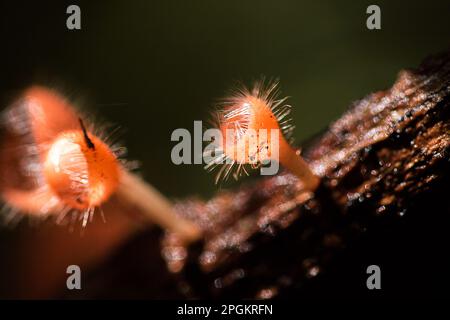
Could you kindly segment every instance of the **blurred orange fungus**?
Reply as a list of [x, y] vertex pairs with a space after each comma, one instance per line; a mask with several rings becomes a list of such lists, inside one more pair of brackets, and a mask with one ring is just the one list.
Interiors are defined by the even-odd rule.
[[96, 208], [105, 202], [116, 190], [119, 182], [120, 166], [113, 150], [97, 136], [93, 135], [67, 100], [55, 91], [39, 86], [33, 86], [24, 92], [19, 99], [8, 108], [3, 115], [4, 139], [0, 154], [0, 174], [3, 178], [0, 185], [1, 196], [13, 212], [18, 211], [37, 216], [44, 216], [58, 214], [61, 221], [68, 212], [80, 213], [84, 226], [92, 216]]

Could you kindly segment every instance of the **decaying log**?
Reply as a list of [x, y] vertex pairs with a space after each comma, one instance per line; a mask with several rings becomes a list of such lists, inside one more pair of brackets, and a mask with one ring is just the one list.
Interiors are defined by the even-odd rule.
[[[174, 235], [167, 235], [163, 242], [162, 254], [178, 282], [183, 284], [183, 292], [186, 297], [247, 298], [292, 297], [303, 285], [326, 269], [329, 262], [339, 252], [370, 227], [398, 219], [422, 200], [437, 204], [449, 186], [450, 150], [450, 52], [429, 58], [416, 70], [401, 71], [396, 82], [391, 89], [374, 93], [357, 102], [318, 139], [303, 151], [314, 171], [323, 178], [319, 189], [314, 195], [303, 191], [301, 182], [288, 173], [264, 179], [236, 191], [220, 193], [207, 202], [196, 199], [187, 200], [177, 204], [178, 213], [200, 225], [206, 235], [203, 242], [184, 249]], [[435, 207], [444, 214], [449, 214], [449, 207]]]
[[[176, 205], [177, 213], [201, 226], [205, 233], [203, 240], [185, 248], [173, 233], [163, 236], [153, 229], [137, 237], [122, 248], [115, 257], [92, 273], [81, 297], [190, 298], [288, 298], [309, 297], [314, 291], [321, 296], [331, 289], [339, 276], [332, 272], [343, 272], [352, 265], [351, 257], [362, 253], [351, 249], [356, 242], [364, 246], [370, 242], [361, 240], [368, 234], [374, 234], [372, 249], [379, 250], [385, 249], [403, 236], [415, 239], [417, 228], [401, 228], [402, 221], [409, 220], [426, 229], [411, 246], [407, 263], [416, 263], [419, 269], [435, 260], [442, 263], [424, 270], [426, 278], [436, 267], [442, 270], [433, 279], [447, 291], [442, 275], [448, 273], [447, 266], [435, 256], [445, 256], [445, 235], [449, 221], [450, 207], [447, 197], [450, 183], [450, 52], [428, 58], [417, 70], [402, 71], [391, 89], [374, 93], [357, 102], [319, 137], [305, 146], [303, 153], [315, 172], [322, 177], [321, 187], [313, 194], [303, 191], [301, 181], [286, 172], [245, 185], [234, 191], [220, 192], [207, 202], [194, 198], [181, 201]], [[401, 279], [393, 279], [400, 282], [401, 293], [414, 291], [409, 283], [405, 288]], [[428, 243], [441, 242], [432, 248], [419, 249], [423, 242]], [[354, 269], [361, 273], [357, 281], [363, 283], [366, 292], [364, 270]], [[394, 239], [390, 236], [392, 227], [401, 235]], [[339, 295], [348, 283], [344, 282], [335, 290]], [[415, 258], [415, 250], [429, 256]], [[427, 296], [426, 285], [417, 288]], [[326, 285], [312, 286], [320, 281]], [[388, 258], [398, 254], [395, 250]], [[411, 281], [408, 273], [405, 281]], [[428, 242], [420, 237], [431, 238]], [[414, 283], [422, 281], [415, 277]], [[341, 258], [341, 264], [334, 263]]]

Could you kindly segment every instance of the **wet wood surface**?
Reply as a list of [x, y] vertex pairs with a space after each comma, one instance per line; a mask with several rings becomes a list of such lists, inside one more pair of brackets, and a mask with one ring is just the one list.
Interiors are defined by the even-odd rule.
[[[427, 58], [417, 69], [401, 71], [395, 83], [390, 89], [373, 93], [354, 103], [342, 117], [330, 125], [324, 133], [304, 147], [303, 154], [316, 174], [321, 177], [321, 185], [315, 193], [304, 192], [301, 181], [285, 171], [274, 177], [263, 178], [232, 191], [220, 192], [209, 201], [193, 198], [177, 202], [177, 212], [200, 226], [206, 232], [203, 240], [188, 247], [183, 246], [174, 234], [162, 234], [152, 231], [137, 237], [123, 247], [116, 256], [93, 273], [87, 291], [89, 297], [187, 298], [293, 298], [320, 294], [321, 290], [336, 294], [333, 285], [343, 284], [338, 273], [356, 272], [352, 264], [365, 249], [373, 251], [358, 263], [371, 260], [367, 257], [383, 258], [377, 250], [384, 250], [384, 258], [396, 261], [398, 254], [404, 254], [404, 261], [415, 261], [429, 273], [429, 257], [422, 258], [420, 254], [435, 254], [442, 267], [443, 234], [450, 212], [448, 201], [450, 157], [450, 52]], [[364, 287], [364, 270], [359, 270], [362, 283]], [[402, 242], [402, 236], [411, 241], [410, 246]], [[428, 288], [428, 283], [424, 279], [422, 288]], [[406, 279], [398, 279], [400, 287]]]

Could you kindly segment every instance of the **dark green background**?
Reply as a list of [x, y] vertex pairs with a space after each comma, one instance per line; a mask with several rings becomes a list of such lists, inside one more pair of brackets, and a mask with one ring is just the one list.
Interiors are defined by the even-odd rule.
[[[390, 87], [400, 68], [417, 66], [424, 56], [447, 49], [450, 37], [449, 19], [449, 1], [274, 1], [232, 1], [228, 0], [182, 1], [109, 1], [33, 2], [5, 1], [0, 4], [1, 65], [0, 76], [2, 101], [7, 101], [18, 89], [35, 82], [54, 85], [78, 100], [82, 98], [86, 107], [107, 120], [126, 128], [123, 139], [129, 150], [130, 158], [142, 161], [141, 170], [145, 178], [170, 197], [183, 197], [191, 194], [210, 195], [217, 189], [210, 174], [206, 173], [200, 165], [176, 166], [171, 163], [170, 151], [175, 143], [170, 141], [171, 132], [178, 127], [193, 128], [193, 120], [205, 120], [216, 98], [221, 97], [237, 79], [248, 83], [261, 75], [280, 78], [282, 93], [291, 96], [290, 102], [295, 108], [296, 140], [300, 142], [315, 134], [340, 115], [351, 102], [372, 91]], [[68, 31], [65, 24], [67, 4], [79, 4], [82, 12], [82, 31]], [[366, 28], [366, 6], [377, 3], [382, 9], [382, 30], [372, 32]]]

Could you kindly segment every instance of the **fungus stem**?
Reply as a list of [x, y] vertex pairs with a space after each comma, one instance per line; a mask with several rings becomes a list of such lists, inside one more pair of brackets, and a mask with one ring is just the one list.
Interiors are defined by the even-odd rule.
[[301, 157], [300, 152], [294, 149], [283, 139], [280, 145], [280, 163], [292, 173], [300, 179], [304, 185], [305, 189], [313, 191], [317, 188], [320, 182], [320, 178], [315, 175], [311, 170], [307, 162]]
[[188, 243], [192, 242], [200, 238], [201, 234], [200, 229], [193, 223], [183, 218], [176, 214], [170, 202], [160, 193], [150, 185], [137, 176], [128, 172], [123, 170], [121, 176], [119, 187], [116, 194], [118, 198], [134, 207], [144, 214], [148, 220], [176, 233]]

